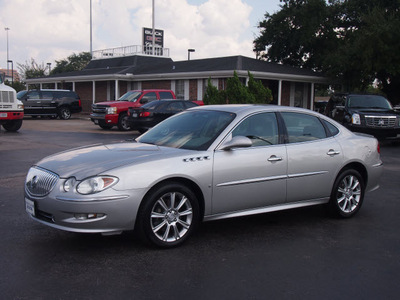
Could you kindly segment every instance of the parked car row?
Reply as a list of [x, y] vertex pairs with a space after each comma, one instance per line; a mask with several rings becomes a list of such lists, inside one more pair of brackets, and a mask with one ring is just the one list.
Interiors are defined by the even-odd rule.
[[[135, 129], [142, 133], [168, 117], [196, 105], [196, 101], [177, 101], [173, 90], [154, 89], [152, 90], [138, 90], [128, 91], [116, 101], [100, 102], [92, 105], [91, 121], [102, 128], [107, 129], [117, 126], [119, 130], [123, 131]], [[315, 109], [340, 123], [352, 131], [370, 134], [380, 139], [392, 138], [400, 135], [400, 111], [393, 108], [388, 100], [379, 95], [346, 93], [340, 93], [332, 95], [328, 102], [319, 102], [315, 104]], [[21, 91], [16, 96], [24, 104], [24, 115], [33, 117], [42, 116], [58, 117], [62, 119], [69, 119], [73, 113], [82, 112], [81, 100], [75, 92], [67, 90], [41, 89], [37, 90]], [[162, 100], [175, 100], [173, 101], [160, 101]]]

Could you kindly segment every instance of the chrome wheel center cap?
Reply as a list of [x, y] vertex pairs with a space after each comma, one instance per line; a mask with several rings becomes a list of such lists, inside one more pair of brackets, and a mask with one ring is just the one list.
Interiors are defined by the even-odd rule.
[[170, 222], [175, 222], [177, 220], [178, 214], [177, 212], [172, 210], [173, 211], [168, 211], [166, 215], [166, 218], [167, 222], [172, 223]]

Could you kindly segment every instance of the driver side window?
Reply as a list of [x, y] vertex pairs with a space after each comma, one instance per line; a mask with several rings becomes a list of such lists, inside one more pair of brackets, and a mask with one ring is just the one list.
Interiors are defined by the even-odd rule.
[[260, 146], [273, 145], [278, 144], [279, 138], [277, 121], [275, 113], [260, 113], [251, 116], [242, 121], [232, 132], [232, 136], [245, 136], [251, 139], [254, 146]]

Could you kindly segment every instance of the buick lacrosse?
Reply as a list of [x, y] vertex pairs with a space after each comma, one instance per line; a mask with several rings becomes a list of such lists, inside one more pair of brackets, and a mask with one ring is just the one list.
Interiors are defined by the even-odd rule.
[[334, 215], [345, 218], [355, 215], [361, 207], [365, 193], [378, 188], [382, 167], [378, 141], [370, 136], [353, 133], [331, 119], [309, 110], [290, 107], [266, 105], [220, 105], [196, 107], [169, 118], [135, 140], [111, 144], [101, 144], [78, 148], [46, 157], [30, 168], [25, 181], [25, 205], [27, 213], [35, 220], [55, 228], [74, 232], [112, 234], [135, 229], [143, 239], [157, 246], [168, 247], [179, 245], [187, 239], [201, 222], [220, 219], [315, 205], [325, 204]]

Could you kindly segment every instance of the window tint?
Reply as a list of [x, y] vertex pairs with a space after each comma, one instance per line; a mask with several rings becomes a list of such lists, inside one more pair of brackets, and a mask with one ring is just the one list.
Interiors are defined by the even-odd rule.
[[159, 92], [160, 99], [174, 99], [173, 96], [171, 92]]
[[326, 133], [324, 128], [321, 122], [317, 117], [305, 114], [297, 113], [282, 113], [285, 125], [287, 129], [289, 143], [303, 142], [326, 138]]
[[178, 102], [172, 101], [174, 102], [169, 103], [169, 105], [166, 110], [169, 111], [178, 111], [183, 110], [185, 109], [182, 102]]
[[339, 133], [339, 129], [335, 126], [329, 122], [325, 120], [322, 120], [322, 121], [326, 127], [327, 127], [329, 132], [331, 136], [335, 136], [336, 135]]
[[42, 91], [42, 98], [45, 99], [53, 99], [53, 92], [49, 91]]
[[35, 100], [40, 99], [40, 97], [39, 92], [35, 91], [31, 91], [33, 92], [29, 92], [27, 99], [30, 100]]
[[146, 93], [143, 97], [142, 99], [147, 99], [148, 101], [152, 101], [157, 100], [157, 97], [155, 92], [148, 92], [150, 93]]
[[184, 104], [186, 108], [190, 108], [192, 107], [199, 106], [197, 104], [191, 101], [185, 101]]
[[275, 113], [260, 113], [249, 117], [242, 121], [232, 132], [232, 136], [244, 136], [249, 137], [252, 141], [254, 146], [261, 146], [277, 144], [279, 139], [277, 121]]

